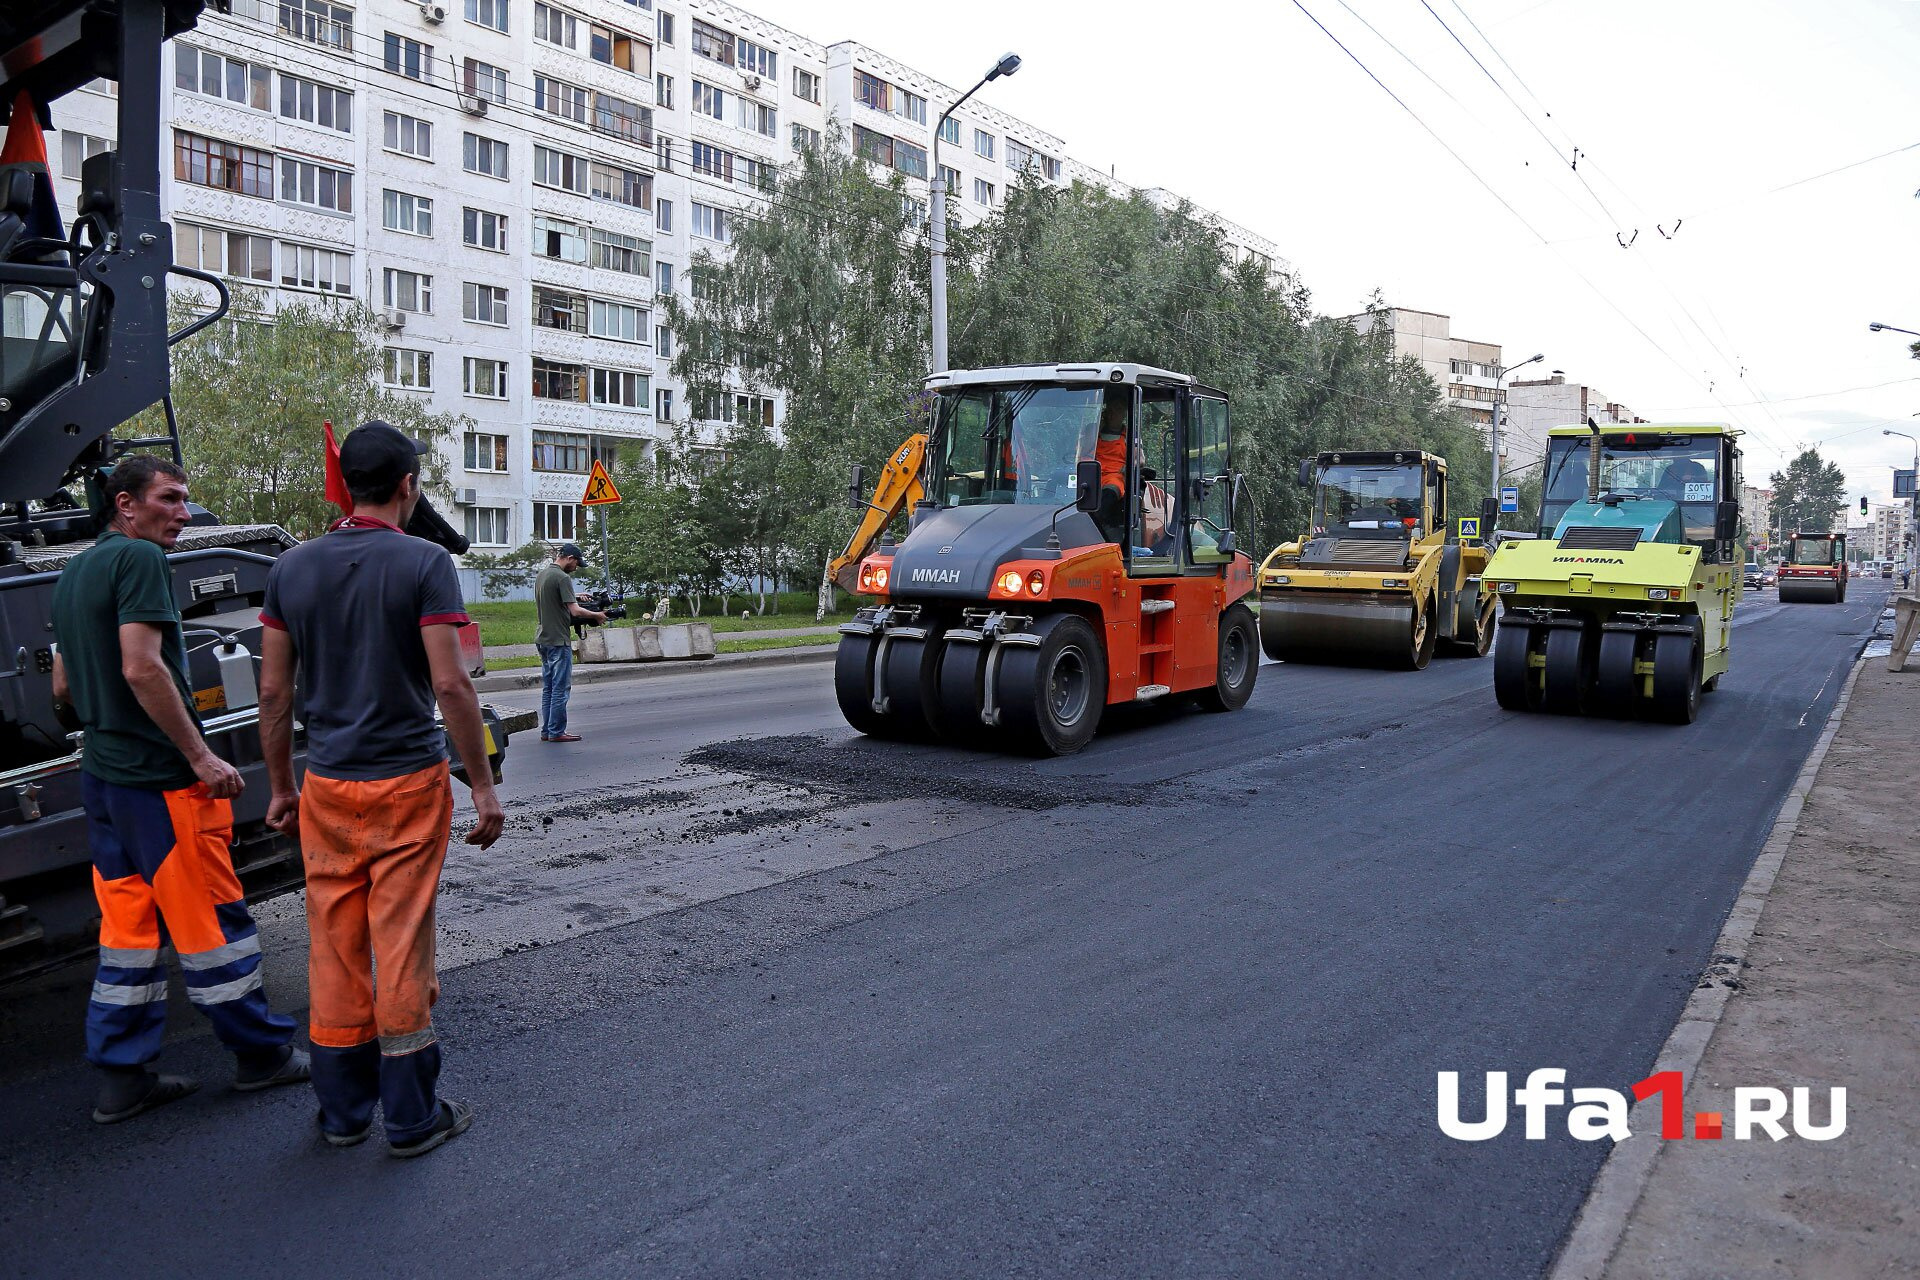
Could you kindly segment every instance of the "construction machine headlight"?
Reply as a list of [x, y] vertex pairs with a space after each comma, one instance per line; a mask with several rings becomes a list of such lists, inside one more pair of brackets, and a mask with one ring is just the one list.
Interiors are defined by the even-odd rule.
[[1517, 589], [1517, 584], [1513, 582], [1499, 582], [1495, 584], [1496, 593], [1509, 594], [1514, 593]]
[[1021, 593], [1024, 582], [1022, 576], [1018, 570], [1010, 569], [1000, 575], [996, 585], [1006, 594], [1016, 596]]
[[888, 567], [883, 565], [875, 569], [873, 577], [875, 591], [883, 592], [887, 590], [890, 574]]
[[1040, 570], [1036, 569], [1029, 573], [1026, 580], [1026, 589], [1029, 594], [1037, 597], [1044, 593], [1046, 586], [1045, 574]]
[[874, 572], [871, 566], [862, 566], [859, 575], [859, 586], [862, 591], [872, 591], [874, 584]]
[[1647, 598], [1651, 600], [1657, 600], [1661, 601], [1668, 600], [1674, 593], [1666, 588], [1648, 588], [1647, 593]]
[[1383, 578], [1380, 585], [1384, 589], [1406, 589], [1408, 585], [1408, 580], [1401, 578]]
[[1266, 578], [1267, 583], [1273, 585], [1290, 585], [1291, 579], [1289, 575], [1278, 573], [1271, 573]]

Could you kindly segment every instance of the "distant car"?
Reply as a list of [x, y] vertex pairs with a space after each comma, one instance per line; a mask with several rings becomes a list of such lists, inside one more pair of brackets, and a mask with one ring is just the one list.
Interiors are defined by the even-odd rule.
[[1744, 576], [1744, 587], [1751, 589], [1760, 589], [1764, 584], [1763, 574], [1759, 564], [1750, 562], [1745, 565]]
[[1769, 566], [1762, 571], [1762, 587], [1770, 587], [1776, 585], [1777, 581], [1777, 570], [1773, 567]]

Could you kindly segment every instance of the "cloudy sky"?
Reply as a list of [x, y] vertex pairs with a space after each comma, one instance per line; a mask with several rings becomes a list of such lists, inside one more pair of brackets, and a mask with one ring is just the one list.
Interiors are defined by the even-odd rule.
[[1004, 0], [910, 6], [893, 0], [742, 0], [745, 7], [823, 43], [851, 37], [963, 88], [1009, 48], [1023, 55], [1023, 70], [981, 96], [1065, 139], [1071, 155], [1140, 186], [1165, 186], [1273, 238], [1326, 313], [1357, 311], [1375, 287], [1396, 304], [1451, 314], [1455, 335], [1501, 343], [1510, 362], [1534, 354], [1654, 420], [1723, 420], [1745, 428], [1749, 481], [1762, 483], [1791, 450], [1816, 442], [1848, 471], [1854, 498], [1889, 499], [1892, 465], [1910, 466], [1912, 446], [1880, 429], [1920, 430], [1920, 369], [1897, 334], [1868, 332], [1869, 320], [1920, 328], [1920, 0], [1188, 0], [1183, 5]]

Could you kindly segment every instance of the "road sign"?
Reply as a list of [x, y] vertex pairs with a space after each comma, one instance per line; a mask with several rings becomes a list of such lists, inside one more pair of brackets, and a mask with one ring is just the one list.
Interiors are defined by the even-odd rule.
[[1458, 517], [1458, 535], [1461, 540], [1479, 539], [1480, 535], [1480, 519], [1476, 517]]
[[1499, 510], [1503, 513], [1515, 513], [1519, 510], [1518, 497], [1518, 491], [1516, 487], [1507, 486], [1500, 489], [1499, 504]]
[[619, 503], [621, 498], [603, 464], [597, 458], [593, 464], [581, 503], [588, 506]]
[[1909, 499], [1914, 496], [1915, 486], [1915, 471], [1911, 469], [1895, 469], [1894, 476], [1893, 497], [1897, 499]]

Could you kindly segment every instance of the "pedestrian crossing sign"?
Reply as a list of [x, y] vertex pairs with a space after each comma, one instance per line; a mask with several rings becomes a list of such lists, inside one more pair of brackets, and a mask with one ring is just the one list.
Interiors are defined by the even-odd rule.
[[1480, 537], [1480, 519], [1476, 517], [1459, 517], [1458, 522], [1459, 537], [1463, 540], [1476, 539]]
[[587, 506], [619, 503], [621, 498], [602, 462], [596, 458], [593, 464], [581, 503]]

